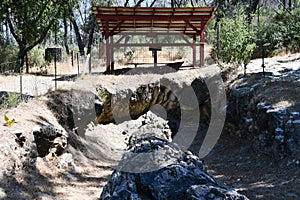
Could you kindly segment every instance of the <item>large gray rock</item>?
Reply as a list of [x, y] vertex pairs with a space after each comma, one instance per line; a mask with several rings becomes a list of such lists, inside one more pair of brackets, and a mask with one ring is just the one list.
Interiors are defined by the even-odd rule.
[[[120, 170], [115, 170], [111, 176], [108, 182], [103, 189], [100, 199], [105, 200], [126, 200], [153, 199], [162, 200], [185, 199], [226, 199], [245, 200], [248, 198], [239, 194], [233, 190], [228, 190], [222, 187], [211, 175], [207, 173], [202, 161], [197, 157], [188, 152], [183, 152], [175, 145], [165, 140], [151, 136], [153, 137], [134, 139], [130, 142], [128, 149], [134, 153], [149, 153], [157, 151], [162, 148], [168, 149], [170, 153], [164, 153], [160, 158], [166, 158], [166, 161], [172, 160], [172, 163], [152, 171], [144, 173], [125, 172]], [[134, 161], [137, 167], [146, 168], [147, 164], [151, 166], [154, 161], [145, 160], [142, 165], [131, 157], [124, 156], [124, 162], [127, 163]], [[123, 168], [123, 170], [128, 170], [128, 168]], [[125, 165], [124, 166], [129, 167], [129, 165]], [[176, 157], [176, 159], [171, 159]]]

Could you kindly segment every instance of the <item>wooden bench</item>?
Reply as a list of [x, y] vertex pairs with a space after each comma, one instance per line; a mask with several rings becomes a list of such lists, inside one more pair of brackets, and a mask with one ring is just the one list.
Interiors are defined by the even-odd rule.
[[[185, 61], [177, 61], [175, 62], [161, 63], [157, 63], [158, 65], [161, 64], [159, 65], [164, 65], [175, 69], [177, 70], [181, 67], [184, 62]], [[154, 65], [154, 63], [146, 63], [134, 62], [132, 63], [128, 63], [126, 64], [133, 65], [135, 66], [136, 69], [138, 65]]]

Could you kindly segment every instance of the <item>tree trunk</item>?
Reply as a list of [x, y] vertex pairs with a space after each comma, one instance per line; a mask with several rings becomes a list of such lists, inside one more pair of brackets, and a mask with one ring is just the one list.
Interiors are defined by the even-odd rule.
[[134, 7], [141, 7], [141, 4], [145, 1], [143, 0], [139, 0]]
[[73, 40], [72, 29], [72, 22], [70, 20], [70, 44], [73, 44]]
[[29, 64], [28, 55], [28, 51], [25, 55], [26, 65], [26, 72], [28, 75], [29, 71]]
[[218, 20], [216, 20], [217, 25], [216, 23], [217, 28], [216, 26], [217, 30], [217, 59], [221, 58], [220, 57], [221, 46], [220, 37], [220, 21]]
[[94, 32], [96, 24], [96, 22], [94, 22], [92, 27], [89, 33], [88, 40], [87, 50], [87, 54], [90, 54], [91, 52], [92, 45], [94, 36]]
[[124, 7], [128, 7], [129, 0], [126, 0], [125, 4], [124, 2]]
[[18, 60], [16, 64], [15, 70], [13, 71], [18, 72], [20, 72], [21, 68], [22, 66], [22, 69], [24, 65], [26, 52], [25, 51], [25, 46], [24, 48], [22, 47], [18, 47], [20, 48], [18, 54]]
[[6, 44], [9, 45], [10, 43], [10, 39], [9, 26], [7, 22], [6, 21], [6, 26], [5, 24], [6, 30]]
[[57, 27], [55, 24], [55, 29], [54, 32], [55, 30], [54, 36], [54, 40], [56, 46], [58, 43], [57, 29]]
[[1, 36], [0, 40], [0, 44], [1, 46], [5, 43], [4, 32], [3, 26], [0, 22], [0, 27], [1, 25], [0, 30], [0, 38]]
[[70, 11], [70, 18], [71, 22], [72, 22], [76, 37], [78, 45], [79, 51], [81, 56], [84, 56], [84, 44], [81, 37], [80, 31], [74, 16], [73, 11]]
[[66, 51], [66, 52], [69, 56], [70, 53], [68, 43], [68, 37], [67, 39], [68, 31], [68, 26], [66, 17], [65, 15], [63, 19], [64, 27], [64, 44]]

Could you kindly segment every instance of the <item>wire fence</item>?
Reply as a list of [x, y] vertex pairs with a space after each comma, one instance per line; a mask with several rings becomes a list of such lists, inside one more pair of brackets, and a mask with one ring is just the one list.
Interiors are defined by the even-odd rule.
[[10, 92], [18, 94], [20, 97], [27, 96], [40, 96], [45, 94], [50, 91], [57, 89], [62, 89], [72, 87], [72, 85], [77, 76], [89, 73], [97, 73], [105, 71], [104, 60], [99, 58], [98, 52], [94, 51], [92, 55], [80, 56], [77, 57], [77, 52], [75, 52], [75, 55], [72, 60], [71, 57], [61, 62], [57, 62], [57, 75], [55, 80], [54, 62], [51, 62], [46, 68], [46, 73], [44, 69], [42, 70], [34, 68], [29, 68], [29, 74], [25, 73], [26, 64], [20, 69], [20, 61], [13, 61], [4, 63], [0, 63], [0, 92]]

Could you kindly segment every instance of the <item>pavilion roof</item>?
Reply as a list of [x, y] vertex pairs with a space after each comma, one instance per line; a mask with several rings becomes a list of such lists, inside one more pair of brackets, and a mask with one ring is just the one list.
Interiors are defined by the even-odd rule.
[[105, 35], [109, 36], [118, 34], [125, 31], [145, 32], [146, 33], [153, 30], [157, 32], [167, 32], [165, 31], [179, 32], [179, 33], [191, 36], [200, 35], [206, 24], [209, 20], [213, 19], [216, 8], [210, 7], [179, 8], [152, 8], [114, 7], [107, 7], [93, 6], [93, 10], [96, 16], [97, 21], [101, 32]]

